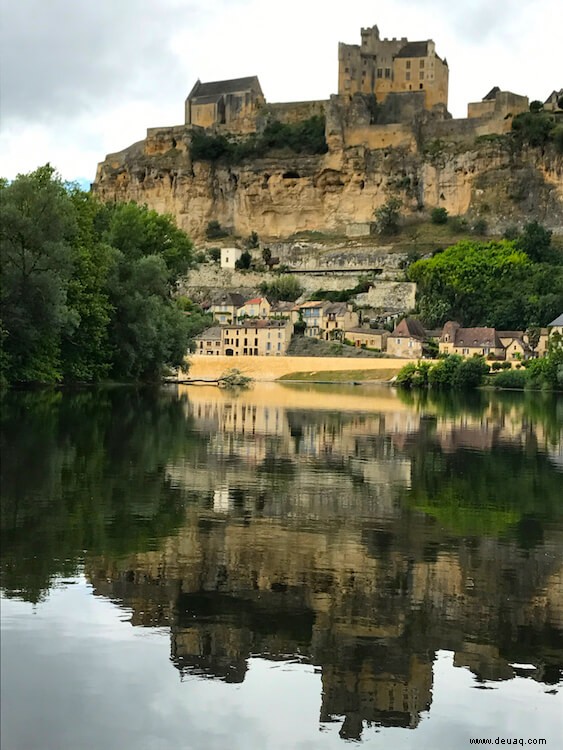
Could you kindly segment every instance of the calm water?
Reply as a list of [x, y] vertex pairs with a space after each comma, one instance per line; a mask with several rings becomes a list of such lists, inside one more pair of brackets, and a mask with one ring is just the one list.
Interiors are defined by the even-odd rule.
[[373, 387], [316, 387], [270, 384], [233, 396], [207, 386], [144, 392], [122, 389], [72, 394], [12, 393], [2, 403], [1, 615], [2, 619], [2, 750], [296, 749], [343, 748], [352, 740], [371, 748], [462, 749], [474, 738], [544, 740], [552, 750], [563, 748], [563, 400], [537, 394], [477, 394], [469, 398], [420, 399]]

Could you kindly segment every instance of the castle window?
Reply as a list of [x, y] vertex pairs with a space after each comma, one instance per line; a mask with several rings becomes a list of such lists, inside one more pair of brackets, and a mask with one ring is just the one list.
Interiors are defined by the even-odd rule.
[[391, 76], [391, 72], [390, 68], [385, 68], [385, 78], [390, 78]]
[[425, 63], [424, 59], [421, 59], [420, 62], [420, 68], [424, 68], [425, 64]]
[[419, 89], [423, 89], [423, 83], [420, 83], [419, 85]]
[[424, 71], [420, 71], [419, 76], [420, 80], [424, 80]]
[[410, 71], [407, 71], [406, 74], [406, 79], [408, 82], [411, 78], [411, 76]]
[[377, 71], [377, 78], [382, 78], [383, 74], [382, 68], [378, 68]]
[[406, 62], [406, 69], [410, 69], [411, 67], [411, 62], [412, 61], [408, 60]]

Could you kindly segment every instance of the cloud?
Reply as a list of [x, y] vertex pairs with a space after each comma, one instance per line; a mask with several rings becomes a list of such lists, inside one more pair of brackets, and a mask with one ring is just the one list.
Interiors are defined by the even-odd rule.
[[9, 125], [12, 120], [45, 123], [61, 117], [74, 116], [93, 110], [117, 98], [155, 97], [178, 83], [181, 72], [170, 43], [172, 32], [177, 25], [194, 28], [205, 16], [202, 4], [172, 0], [98, 0], [92, 3], [85, 0], [0, 0], [0, 47], [3, 51], [0, 77], [2, 122]]

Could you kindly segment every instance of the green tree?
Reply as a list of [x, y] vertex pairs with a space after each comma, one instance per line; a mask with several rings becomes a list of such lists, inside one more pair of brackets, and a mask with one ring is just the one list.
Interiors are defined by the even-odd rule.
[[399, 230], [400, 210], [402, 203], [397, 197], [389, 197], [385, 203], [375, 210], [375, 215], [377, 230], [379, 234], [386, 235], [392, 235], [397, 234]]
[[442, 207], [436, 207], [431, 212], [431, 223], [438, 225], [442, 225], [447, 223], [448, 217], [448, 212], [446, 208]]
[[68, 286], [73, 270], [72, 242], [77, 230], [72, 202], [60, 178], [48, 164], [27, 175], [20, 175], [8, 186], [4, 181], [0, 189], [0, 245], [2, 272], [0, 296], [0, 312], [4, 333], [5, 360], [9, 367], [11, 381], [25, 381], [55, 382], [62, 378], [60, 350], [60, 337], [63, 332], [70, 334], [79, 321], [67, 303]]

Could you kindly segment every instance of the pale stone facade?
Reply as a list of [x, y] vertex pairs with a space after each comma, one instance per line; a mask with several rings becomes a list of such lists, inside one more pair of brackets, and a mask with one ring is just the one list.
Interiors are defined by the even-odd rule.
[[439, 103], [447, 108], [448, 96], [448, 63], [436, 54], [435, 43], [431, 40], [409, 42], [406, 37], [398, 39], [381, 39], [378, 27], [361, 28], [361, 45], [339, 44], [339, 67], [338, 92], [340, 96], [351, 98], [356, 93], [374, 95], [378, 103], [384, 101], [390, 93], [401, 93], [423, 91], [425, 95], [425, 108], [430, 109]]
[[278, 321], [262, 320], [248, 321], [214, 327], [206, 330], [194, 339], [196, 347], [195, 354], [205, 356], [285, 356], [293, 331], [293, 324], [288, 320]]
[[221, 268], [236, 269], [236, 263], [240, 258], [243, 251], [239, 248], [221, 248]]
[[502, 119], [512, 117], [520, 113], [529, 111], [529, 102], [527, 96], [518, 95], [508, 91], [501, 91], [499, 87], [495, 87], [479, 102], [474, 102], [468, 103], [468, 118], [472, 118], [493, 117], [497, 119]]
[[345, 330], [345, 339], [353, 343], [354, 346], [385, 351], [387, 342], [390, 335], [389, 331], [365, 328], [352, 328]]
[[359, 318], [358, 313], [354, 311], [349, 303], [331, 303], [325, 300], [319, 301], [308, 301], [295, 306], [293, 310], [292, 319], [294, 323], [302, 319], [306, 326], [304, 336], [329, 340], [344, 336], [344, 331], [359, 325]]

